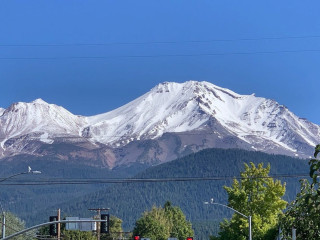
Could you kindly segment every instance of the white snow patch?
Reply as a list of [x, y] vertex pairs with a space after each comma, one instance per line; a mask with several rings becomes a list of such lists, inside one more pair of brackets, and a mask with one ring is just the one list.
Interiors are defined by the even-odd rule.
[[52, 144], [54, 141], [55, 140], [49, 139], [49, 134], [47, 133], [43, 133], [40, 137], [40, 141], [50, 144]]
[[5, 145], [5, 142], [9, 139], [4, 138], [6, 139], [2, 139], [4, 140], [0, 142], [0, 145], [3, 150], [5, 150], [4, 143]]

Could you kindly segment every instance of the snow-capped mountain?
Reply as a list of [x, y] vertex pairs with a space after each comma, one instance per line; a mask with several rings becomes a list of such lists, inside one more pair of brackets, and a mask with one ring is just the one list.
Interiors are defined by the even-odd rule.
[[[34, 102], [28, 103], [19, 102], [11, 105], [7, 110], [3, 111], [0, 121], [0, 134], [1, 138], [4, 138], [4, 143], [6, 137], [12, 138], [21, 136], [32, 133], [41, 133], [47, 136], [60, 136], [79, 135], [79, 131], [85, 123], [86, 125], [85, 118], [74, 115], [62, 107], [52, 104], [47, 103], [41, 99], [36, 99]], [[42, 140], [45, 137], [41, 137]]]
[[87, 117], [74, 115], [65, 109], [38, 99], [30, 103], [15, 103], [5, 110], [0, 108], [0, 153], [3, 157], [23, 153], [39, 155], [53, 154], [52, 151], [44, 150], [57, 143], [63, 143], [76, 146], [77, 151], [73, 148], [67, 153], [59, 154], [65, 158], [84, 156], [102, 160], [107, 166], [111, 167], [136, 161], [153, 163], [154, 164], [170, 160], [188, 153], [211, 147], [232, 147], [263, 151], [270, 153], [278, 153], [301, 157], [307, 157], [312, 154], [313, 147], [320, 142], [320, 126], [298, 117], [291, 112], [284, 106], [272, 100], [252, 95], [240, 95], [230, 90], [216, 86], [207, 82], [188, 81], [183, 83], [166, 82], [158, 85], [142, 96], [119, 108], [103, 114]]

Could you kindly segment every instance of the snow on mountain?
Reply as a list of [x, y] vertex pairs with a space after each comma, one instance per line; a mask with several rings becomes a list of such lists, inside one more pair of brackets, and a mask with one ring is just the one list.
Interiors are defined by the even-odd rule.
[[0, 117], [2, 115], [5, 110], [5, 109], [0, 107]]
[[296, 151], [296, 145], [292, 143], [295, 140], [307, 143], [312, 146], [320, 142], [320, 127], [306, 120], [301, 119], [292, 113], [285, 107], [272, 100], [254, 96], [255, 95], [240, 95], [230, 90], [216, 86], [207, 82], [188, 81], [184, 83], [164, 83], [160, 84], [147, 93], [133, 101], [113, 111], [96, 116], [88, 117], [88, 125], [83, 130], [82, 135], [106, 144], [126, 144], [130, 141], [149, 138], [156, 138], [167, 132], [186, 132], [201, 128], [210, 118], [214, 118], [233, 135], [253, 145], [257, 138], [270, 141], [290, 151]]
[[79, 136], [79, 130], [85, 123], [85, 118], [83, 117], [75, 116], [65, 109], [56, 105], [47, 103], [41, 99], [38, 99], [30, 103], [19, 102], [12, 104], [9, 108], [4, 111], [0, 117], [0, 129], [1, 147], [4, 148], [4, 143], [9, 139], [27, 135], [45, 142], [51, 142], [50, 138], [60, 136]]
[[[73, 138], [81, 138], [93, 145], [97, 147], [105, 146], [112, 149], [125, 146], [138, 140], [159, 139], [166, 133], [191, 133], [198, 136], [186, 143], [185, 139], [181, 143], [202, 146], [196, 149], [206, 147], [214, 147], [218, 140], [223, 146], [227, 146], [229, 136], [242, 142], [241, 146], [251, 147], [251, 149], [277, 153], [282, 152], [296, 154], [296, 156], [306, 156], [310, 150], [320, 141], [320, 126], [298, 117], [291, 112], [284, 106], [272, 100], [253, 95], [240, 95], [228, 89], [222, 88], [208, 82], [188, 81], [184, 83], [165, 82], [158, 85], [145, 94], [131, 102], [119, 108], [109, 112], [90, 117], [76, 116], [63, 108], [53, 104], [49, 104], [39, 98], [31, 103], [14, 103], [6, 110], [0, 108], [0, 150], [15, 144], [12, 138], [21, 138], [26, 135], [29, 140], [33, 138], [49, 144], [55, 142], [57, 137], [62, 138], [68, 141]], [[15, 151], [28, 151], [25, 144], [11, 149], [11, 153]], [[116, 161], [116, 153], [103, 152]], [[208, 140], [207, 135], [211, 135], [213, 140]], [[209, 145], [202, 144], [211, 141]], [[232, 148], [239, 145], [231, 145]], [[35, 150], [35, 146], [29, 149]]]
[[167, 83], [158, 85], [149, 92], [122, 107], [110, 112], [88, 118], [88, 126], [83, 131], [83, 136], [89, 136], [100, 142], [107, 143], [120, 143], [124, 144], [133, 140], [137, 140], [145, 138], [155, 138], [160, 136], [166, 132], [181, 132], [190, 131], [199, 127], [210, 117], [202, 114], [199, 110], [198, 102], [194, 99], [196, 96], [192, 87], [193, 82], [189, 82], [185, 84]]

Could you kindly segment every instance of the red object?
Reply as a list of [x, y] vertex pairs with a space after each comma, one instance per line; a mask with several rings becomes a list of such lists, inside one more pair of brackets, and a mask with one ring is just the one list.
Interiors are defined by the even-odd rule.
[[134, 236], [134, 240], [140, 240], [140, 236]]
[[193, 237], [187, 237], [186, 240], [193, 240]]

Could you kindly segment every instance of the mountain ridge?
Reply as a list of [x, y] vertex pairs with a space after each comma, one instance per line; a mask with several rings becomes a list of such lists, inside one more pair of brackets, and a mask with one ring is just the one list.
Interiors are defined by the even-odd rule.
[[[37, 99], [30, 103], [17, 102], [11, 105], [8, 109], [0, 110], [0, 158], [21, 154], [45, 155], [45, 151], [40, 152], [39, 149], [50, 148], [50, 144], [67, 142], [82, 148], [82, 155], [94, 150], [99, 157], [110, 168], [133, 162], [144, 162], [154, 164], [169, 161], [188, 153], [211, 147], [236, 148], [280, 154], [284, 154], [304, 158], [309, 157], [311, 150], [320, 140], [320, 126], [298, 117], [284, 106], [273, 100], [252, 95], [240, 95], [228, 89], [219, 87], [209, 82], [188, 81], [184, 83], [165, 82], [159, 84], [143, 95], [119, 108], [105, 113], [87, 117], [73, 114], [62, 107], [47, 103], [41, 99]], [[77, 152], [61, 153], [61, 159], [69, 159], [76, 158]], [[137, 156], [132, 159], [127, 159], [129, 155]], [[170, 136], [168, 142], [166, 136]]]

